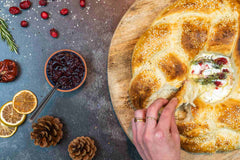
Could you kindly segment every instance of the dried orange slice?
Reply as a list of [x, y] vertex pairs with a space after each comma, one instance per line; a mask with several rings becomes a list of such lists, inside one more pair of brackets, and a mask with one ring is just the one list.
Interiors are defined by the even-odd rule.
[[11, 127], [4, 125], [1, 121], [0, 123], [0, 137], [2, 138], [6, 138], [10, 137], [17, 131], [17, 127]]
[[23, 114], [28, 114], [34, 111], [37, 106], [37, 99], [36, 95], [32, 92], [28, 90], [23, 90], [19, 92], [13, 97], [13, 107], [18, 113]]
[[17, 126], [21, 125], [25, 120], [26, 116], [27, 115], [20, 114], [13, 109], [13, 107], [12, 102], [9, 102], [5, 104], [1, 107], [0, 112], [0, 119], [5, 125], [14, 127]]

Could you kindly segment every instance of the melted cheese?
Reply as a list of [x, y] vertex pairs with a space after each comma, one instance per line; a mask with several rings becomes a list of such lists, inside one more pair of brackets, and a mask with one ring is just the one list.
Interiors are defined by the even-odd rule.
[[207, 54], [202, 54], [198, 56], [197, 56], [194, 61], [197, 61], [203, 59], [212, 59], [214, 60], [218, 58], [225, 58], [229, 61], [228, 62], [227, 64], [223, 65], [223, 67], [218, 69], [213, 67], [215, 65], [214, 64], [210, 62], [206, 62], [201, 65], [197, 64], [194, 64], [190, 65], [190, 69], [189, 74], [190, 79], [199, 78], [205, 78], [210, 75], [221, 73], [223, 72], [223, 69], [227, 69], [229, 72], [226, 79], [218, 79], [217, 81], [221, 82], [221, 86], [217, 86], [214, 84], [210, 84], [204, 85], [200, 83], [196, 82], [199, 91], [198, 96], [199, 97], [204, 101], [208, 103], [214, 103], [218, 101], [222, 100], [227, 97], [230, 93], [232, 89], [233, 85], [233, 71], [230, 60], [229, 58], [221, 55]]

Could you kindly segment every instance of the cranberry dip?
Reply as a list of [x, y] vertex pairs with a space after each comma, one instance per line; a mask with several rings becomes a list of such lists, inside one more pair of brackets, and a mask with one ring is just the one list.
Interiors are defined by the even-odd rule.
[[57, 88], [64, 90], [68, 90], [72, 89], [76, 87], [82, 82], [85, 75], [85, 67], [83, 62], [80, 57], [76, 54], [71, 52], [65, 51], [64, 51], [54, 55], [49, 61], [47, 65], [46, 72], [49, 79], [54, 86], [59, 83], [59, 87]]

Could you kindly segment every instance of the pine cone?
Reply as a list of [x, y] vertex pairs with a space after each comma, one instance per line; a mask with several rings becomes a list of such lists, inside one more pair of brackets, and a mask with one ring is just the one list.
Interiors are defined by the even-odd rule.
[[95, 155], [96, 150], [97, 150], [93, 140], [92, 139], [88, 137], [85, 137], [81, 136], [83, 137], [78, 137], [71, 142], [68, 147], [68, 151], [70, 156], [73, 160], [92, 160], [92, 159]]
[[58, 118], [55, 118], [51, 116], [45, 116], [41, 118], [39, 118], [37, 123], [32, 124], [33, 132], [31, 132], [31, 139], [34, 140], [34, 144], [37, 145], [38, 145], [41, 147], [45, 147], [54, 146], [61, 140], [63, 136], [63, 132], [62, 129], [63, 125]]

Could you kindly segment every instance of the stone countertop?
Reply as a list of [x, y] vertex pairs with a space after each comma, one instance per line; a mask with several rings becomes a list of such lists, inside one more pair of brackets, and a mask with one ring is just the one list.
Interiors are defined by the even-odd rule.
[[[70, 160], [67, 149], [70, 142], [75, 138], [79, 136], [90, 136], [95, 140], [98, 150], [94, 159], [105, 160], [116, 160], [141, 159], [134, 147], [124, 133], [119, 124], [112, 107], [107, 82], [107, 67], [108, 51], [114, 31], [123, 15], [135, 0], [86, 0], [87, 3], [86, 8], [82, 9], [79, 4], [79, 0], [58, 0], [50, 1], [47, 7], [39, 7], [37, 0], [31, 0], [33, 3], [31, 9], [24, 11], [19, 15], [13, 16], [9, 14], [8, 9], [10, 6], [19, 5], [20, 0], [0, 0], [0, 17], [6, 19], [11, 32], [14, 37], [19, 48], [19, 56], [11, 52], [5, 42], [0, 41], [0, 60], [9, 59], [15, 60], [19, 65], [21, 69], [20, 77], [13, 82], [0, 84], [0, 106], [11, 100], [15, 93], [21, 90], [27, 89], [32, 91], [37, 95], [39, 103], [51, 88], [45, 79], [43, 70], [45, 62], [50, 55], [54, 52], [61, 49], [71, 49], [77, 51], [85, 58], [88, 68], [88, 75], [85, 84], [79, 89], [71, 93], [66, 93], [56, 92], [43, 111], [39, 116], [50, 115], [60, 118], [64, 125], [64, 137], [56, 147], [42, 148], [35, 146], [33, 142], [30, 138], [30, 133], [32, 130], [31, 124], [27, 121], [22, 125], [18, 129], [14, 136], [6, 139], [0, 138], [0, 160]], [[49, 34], [50, 28], [56, 28], [60, 34], [59, 38], [53, 39]], [[70, 15], [64, 16], [59, 15], [59, 10], [65, 7], [71, 11]], [[39, 14], [43, 11], [50, 12], [50, 18], [47, 20], [42, 20]], [[25, 19], [29, 22], [29, 28], [24, 28], [20, 27], [20, 22]]]

